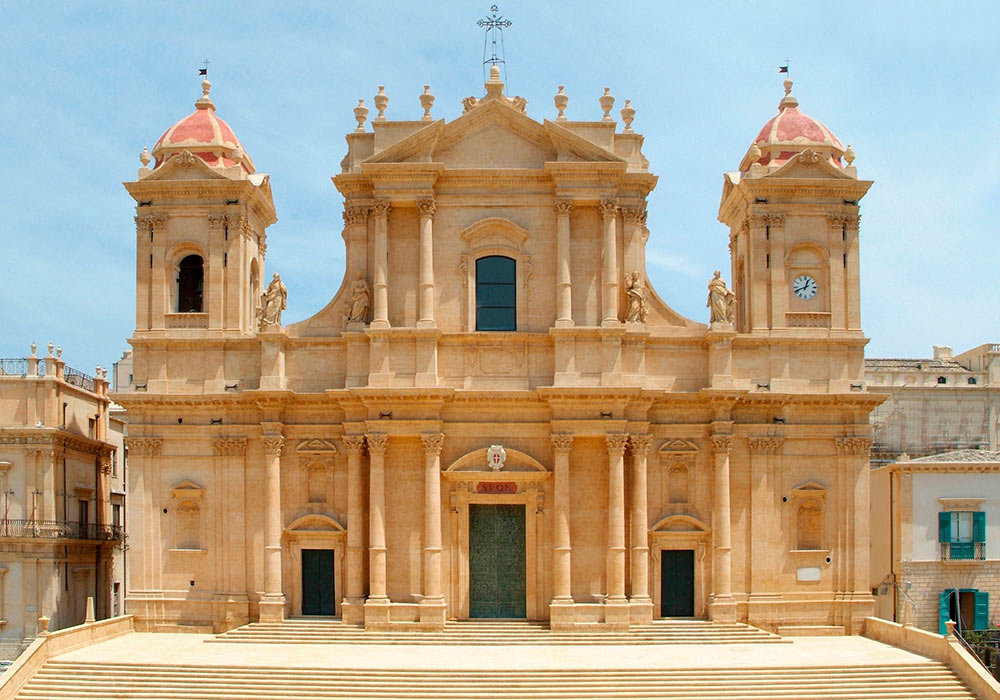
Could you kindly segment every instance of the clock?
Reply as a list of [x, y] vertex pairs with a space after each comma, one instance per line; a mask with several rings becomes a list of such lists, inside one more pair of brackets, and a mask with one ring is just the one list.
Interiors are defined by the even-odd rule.
[[814, 297], [818, 291], [818, 285], [815, 279], [808, 275], [800, 275], [792, 282], [792, 290], [798, 297], [804, 300], [808, 300]]

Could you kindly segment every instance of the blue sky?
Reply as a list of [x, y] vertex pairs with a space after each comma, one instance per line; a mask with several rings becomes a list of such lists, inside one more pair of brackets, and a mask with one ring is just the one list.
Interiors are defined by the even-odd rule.
[[[553, 118], [556, 85], [566, 85], [569, 119], [599, 119], [598, 98], [606, 85], [618, 100], [614, 113], [631, 98], [652, 170], [661, 178], [649, 201], [649, 277], [661, 296], [684, 315], [705, 321], [705, 287], [713, 269], [729, 270], [726, 229], [716, 221], [723, 171], [734, 169], [760, 127], [775, 114], [782, 91], [777, 67], [788, 58], [801, 108], [855, 148], [860, 176], [876, 181], [861, 207], [862, 312], [870, 356], [929, 357], [932, 344], [949, 344], [958, 351], [1000, 339], [1000, 286], [997, 282], [997, 205], [1000, 201], [1000, 6], [995, 3], [869, 2], [533, 2], [503, 1], [499, 10], [515, 23], [505, 33], [508, 92], [527, 97], [530, 117]], [[355, 126], [351, 108], [385, 84], [391, 119], [418, 119], [423, 84], [437, 96], [433, 115], [451, 120], [461, 113], [461, 97], [482, 94], [483, 35], [474, 22], [489, 12], [488, 2], [106, 2], [40, 2], [1, 2], [0, 56], [0, 278], [5, 292], [0, 357], [25, 356], [31, 341], [62, 344], [66, 361], [86, 372], [120, 358], [134, 324], [134, 204], [120, 183], [135, 178], [140, 151], [191, 110], [200, 92], [197, 70], [207, 57], [218, 114], [234, 128], [260, 171], [269, 172], [280, 221], [269, 229], [267, 272], [280, 272], [290, 292], [286, 323], [309, 317], [329, 300], [343, 279], [342, 200], [330, 181], [346, 149], [343, 135]]]

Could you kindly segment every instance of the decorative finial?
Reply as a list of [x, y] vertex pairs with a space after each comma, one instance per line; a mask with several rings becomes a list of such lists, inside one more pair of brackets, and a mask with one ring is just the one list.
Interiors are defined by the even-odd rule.
[[368, 116], [369, 110], [364, 104], [364, 99], [359, 99], [357, 108], [356, 106], [353, 111], [358, 124], [354, 132], [362, 133], [365, 132], [364, 124]]
[[51, 356], [53, 355], [54, 344], [50, 341], [47, 346], [48, 351], [48, 355]]
[[631, 124], [633, 122], [635, 114], [635, 109], [631, 107], [630, 99], [626, 99], [624, 107], [619, 111], [625, 126], [622, 133], [634, 133]]
[[[57, 358], [61, 358], [62, 352], [63, 352], [61, 346], [57, 346], [56, 351], [56, 356]], [[50, 345], [50, 353], [51, 351], [51, 343]]]
[[616, 99], [611, 95], [609, 86], [604, 88], [604, 94], [599, 99], [600, 105], [604, 113], [601, 121], [613, 121], [613, 119], [610, 115], [610, 112], [613, 107]]
[[32, 342], [30, 346], [30, 356], [32, 357], [36, 357], [37, 346], [35, 342]]
[[151, 161], [152, 160], [147, 147], [144, 147], [139, 157], [140, 161], [143, 166], [148, 166]]
[[424, 113], [421, 119], [423, 121], [432, 121], [431, 109], [434, 103], [435, 98], [433, 94], [430, 93], [429, 85], [424, 85], [424, 92], [420, 95], [419, 99], [421, 106], [424, 110]]
[[793, 81], [787, 77], [783, 83], [785, 93], [779, 104], [779, 110], [782, 110], [788, 107], [797, 107], [799, 103], [795, 97], [790, 93], [793, 85]]
[[855, 152], [849, 143], [844, 153], [844, 157], [846, 162], [848, 166], [851, 166], [856, 158]]
[[500, 69], [498, 65], [492, 65], [489, 72], [489, 82], [494, 83], [500, 81]]
[[565, 110], [568, 105], [569, 100], [568, 96], [564, 93], [564, 86], [559, 84], [557, 93], [554, 97], [554, 105], [558, 111], [556, 121], [566, 121], [567, 119], [564, 113]]
[[215, 108], [214, 104], [210, 97], [211, 82], [206, 78], [202, 81], [201, 85], [203, 92], [202, 97], [197, 100], [195, 104], [196, 108], [201, 109], [210, 109], [214, 110]]
[[[499, 34], [501, 53], [503, 49], [503, 29], [508, 28], [512, 25], [511, 21], [504, 18], [498, 14], [498, 6], [494, 3], [490, 8], [491, 16], [477, 21], [477, 26], [485, 29], [483, 57], [484, 70], [487, 63], [496, 68], [498, 64], [505, 64], [505, 60], [497, 55], [497, 40]], [[487, 58], [487, 44], [491, 47], [490, 56]], [[491, 68], [489, 81], [493, 82], [492, 76], [493, 72]], [[499, 71], [496, 79], [499, 80]]]
[[751, 164], [759, 161], [762, 156], [761, 150], [757, 144], [753, 143], [749, 150], [749, 155], [751, 160]]
[[389, 99], [384, 90], [384, 85], [378, 85], [378, 92], [373, 99], [375, 107], [379, 112], [374, 121], [386, 121], [385, 112]]
[[108, 368], [104, 367], [103, 369], [102, 367], [102, 373], [101, 375], [102, 379], [106, 380], [107, 378], [108, 372]]

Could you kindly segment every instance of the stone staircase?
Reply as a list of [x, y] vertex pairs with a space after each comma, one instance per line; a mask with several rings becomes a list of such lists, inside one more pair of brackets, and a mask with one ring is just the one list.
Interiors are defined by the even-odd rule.
[[780, 643], [785, 641], [779, 636], [744, 624], [734, 623], [716, 623], [699, 620], [666, 620], [620, 632], [606, 631], [595, 625], [594, 630], [569, 633], [550, 631], [547, 623], [527, 621], [465, 621], [448, 623], [443, 631], [436, 632], [419, 630], [385, 631], [373, 632], [332, 619], [297, 618], [278, 623], [252, 623], [216, 636], [208, 642], [226, 642], [298, 644], [423, 644], [471, 646], [556, 645], [701, 644]]
[[392, 670], [145, 664], [61, 661], [57, 658], [48, 661], [16, 697], [20, 700], [73, 700], [124, 698], [159, 700], [316, 700], [335, 698], [521, 700], [534, 697], [552, 700], [584, 699], [645, 698], [665, 700], [776, 700], [971, 699], [975, 697], [945, 665], [933, 662], [906, 664], [802, 667], [633, 670], [568, 669], [534, 670], [442, 670], [396, 669]]

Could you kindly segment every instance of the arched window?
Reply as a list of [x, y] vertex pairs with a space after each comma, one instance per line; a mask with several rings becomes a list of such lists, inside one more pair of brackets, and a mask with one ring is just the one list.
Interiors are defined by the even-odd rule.
[[476, 331], [516, 331], [516, 263], [514, 259], [503, 256], [489, 256], [476, 259]]
[[197, 255], [189, 255], [181, 260], [177, 279], [178, 291], [178, 313], [201, 313], [203, 309], [203, 292], [204, 272], [203, 259]]

